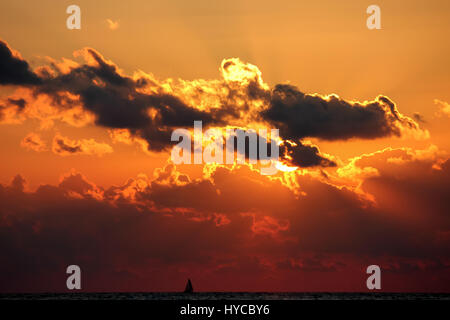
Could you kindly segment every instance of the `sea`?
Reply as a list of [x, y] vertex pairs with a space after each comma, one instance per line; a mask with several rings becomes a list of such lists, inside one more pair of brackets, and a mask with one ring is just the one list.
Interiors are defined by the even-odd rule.
[[450, 300], [450, 293], [369, 293], [350, 293], [320, 292], [303, 292], [299, 293], [285, 292], [274, 293], [262, 292], [201, 292], [188, 294], [184, 293], [178, 293], [160, 292], [156, 293], [144, 292], [103, 292], [101, 293], [16, 293], [0, 294], [0, 300], [151, 300], [155, 301], [160, 300], [170, 301], [177, 300], [190, 300], [194, 301], [209, 300]]

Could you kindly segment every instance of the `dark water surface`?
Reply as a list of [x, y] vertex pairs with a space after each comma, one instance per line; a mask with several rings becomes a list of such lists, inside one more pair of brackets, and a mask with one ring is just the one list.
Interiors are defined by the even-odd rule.
[[40, 293], [18, 294], [0, 294], [0, 300], [103, 300], [450, 300], [450, 293], [348, 293], [330, 293], [324, 292], [302, 293], [254, 293], [236, 292], [225, 293], [205, 292], [189, 294], [179, 293], [160, 293], [132, 292], [113, 292], [109, 293]]

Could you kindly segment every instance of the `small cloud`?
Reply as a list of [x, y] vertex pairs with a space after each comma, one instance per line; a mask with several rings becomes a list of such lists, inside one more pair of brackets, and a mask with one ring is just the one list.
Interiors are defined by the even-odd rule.
[[439, 106], [439, 111], [435, 114], [439, 117], [445, 116], [450, 117], [450, 104], [446, 102], [436, 99], [435, 98], [434, 103]]
[[413, 114], [413, 118], [418, 122], [422, 123], [426, 123], [426, 121], [424, 117], [419, 112], [416, 112]]
[[34, 133], [29, 133], [21, 142], [21, 146], [29, 150], [32, 150], [38, 152], [46, 151], [46, 146], [45, 142], [43, 142], [38, 134]]
[[111, 30], [115, 30], [119, 28], [119, 21], [114, 21], [110, 19], [106, 19], [107, 25], [108, 23], [108, 28]]
[[73, 155], [77, 154], [94, 155], [101, 156], [108, 153], [112, 153], [113, 151], [112, 147], [106, 143], [102, 143], [98, 142], [93, 139], [71, 140], [58, 134], [57, 134], [53, 141], [52, 151], [56, 154], [63, 156]]

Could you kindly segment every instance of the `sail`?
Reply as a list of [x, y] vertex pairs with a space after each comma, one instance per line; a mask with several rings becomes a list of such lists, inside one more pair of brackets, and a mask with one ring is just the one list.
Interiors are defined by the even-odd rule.
[[190, 279], [189, 278], [184, 291], [186, 293], [193, 293], [193, 287]]

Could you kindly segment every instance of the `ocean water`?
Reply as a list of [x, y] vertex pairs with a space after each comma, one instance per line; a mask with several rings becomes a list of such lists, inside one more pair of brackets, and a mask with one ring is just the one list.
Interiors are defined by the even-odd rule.
[[0, 294], [0, 300], [194, 300], [291, 300], [450, 300], [450, 293], [335, 293], [321, 292], [299, 293], [275, 293], [233, 292], [202, 292], [190, 294], [180, 293], [159, 293], [137, 292], [113, 292], [109, 293], [43, 293], [9, 294]]

